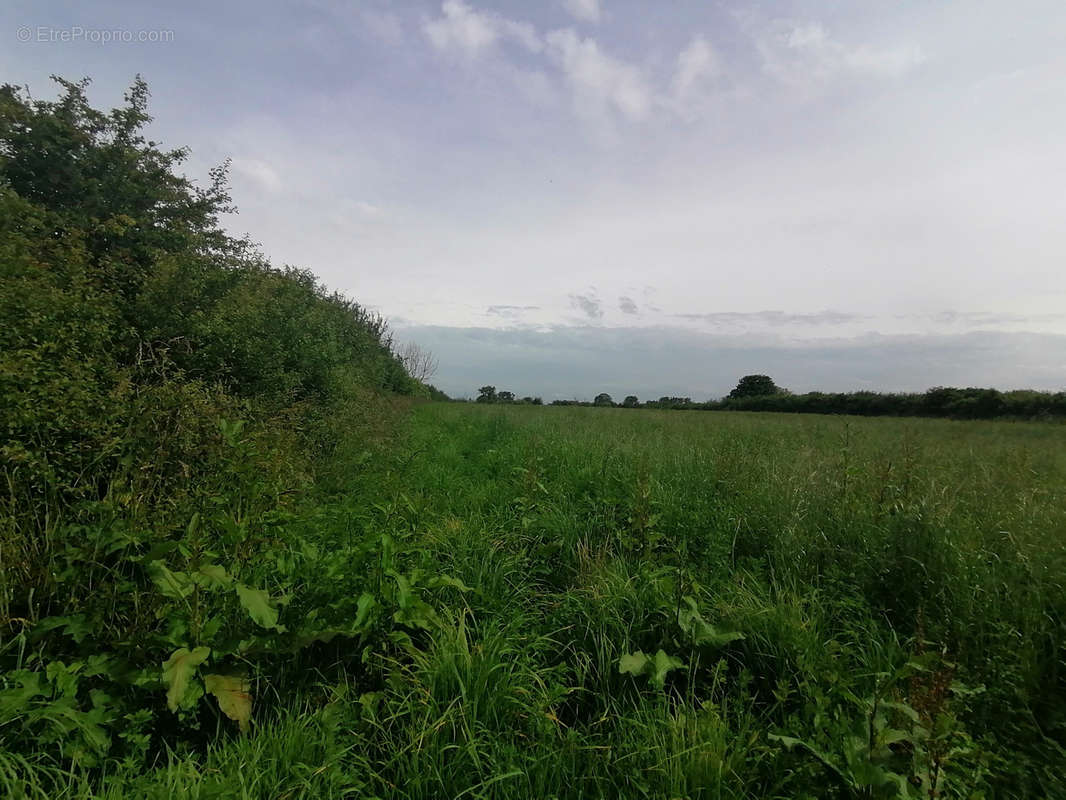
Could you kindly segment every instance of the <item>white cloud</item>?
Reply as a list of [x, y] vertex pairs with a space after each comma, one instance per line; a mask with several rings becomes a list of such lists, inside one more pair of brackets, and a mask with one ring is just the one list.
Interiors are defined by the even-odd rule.
[[381, 215], [383, 210], [380, 206], [364, 201], [359, 201], [355, 203], [355, 208], [364, 215], [368, 217], [377, 217]]
[[803, 24], [779, 20], [756, 37], [756, 45], [762, 57], [764, 71], [785, 83], [796, 86], [824, 83], [846, 75], [879, 78], [897, 78], [909, 72], [927, 59], [918, 44], [902, 43], [889, 46], [867, 44], [851, 45], [833, 38], [820, 22], [811, 22]]
[[894, 77], [902, 75], [923, 63], [926, 59], [920, 47], [916, 45], [901, 45], [886, 49], [878, 49], [863, 45], [846, 53], [845, 60], [848, 65], [857, 71], [879, 76]]
[[647, 116], [652, 104], [653, 92], [641, 70], [602, 51], [593, 38], [582, 39], [571, 29], [552, 31], [546, 37], [549, 54], [563, 72], [575, 93], [575, 101], [582, 112], [601, 113], [607, 109], [616, 111], [629, 119], [642, 119]]
[[540, 52], [543, 48], [543, 44], [533, 25], [524, 22], [501, 18], [497, 18], [496, 23], [503, 36], [514, 40], [531, 52]]
[[283, 182], [274, 168], [266, 162], [258, 159], [244, 159], [238, 158], [232, 160], [232, 169], [238, 175], [249, 180], [259, 188], [271, 192], [275, 192], [281, 189]]
[[702, 35], [696, 35], [691, 41], [679, 54], [672, 86], [674, 96], [679, 99], [687, 98], [703, 82], [719, 75], [721, 71], [720, 61], [714, 50]]
[[423, 22], [423, 32], [436, 49], [443, 52], [459, 52], [469, 58], [477, 57], [490, 49], [502, 38], [516, 42], [531, 52], [538, 52], [544, 47], [534, 27], [528, 23], [508, 19], [496, 14], [484, 13], [473, 8], [460, 0], [444, 0], [441, 7], [442, 16], [434, 19], [428, 19]]
[[599, 0], [563, 0], [563, 7], [576, 19], [580, 21], [593, 23], [600, 22], [602, 11], [600, 7]]
[[475, 56], [490, 46], [496, 41], [498, 34], [491, 18], [474, 10], [460, 0], [446, 0], [442, 4], [442, 17], [424, 22], [423, 29], [427, 37], [436, 48], [441, 51], [458, 50], [469, 56]]

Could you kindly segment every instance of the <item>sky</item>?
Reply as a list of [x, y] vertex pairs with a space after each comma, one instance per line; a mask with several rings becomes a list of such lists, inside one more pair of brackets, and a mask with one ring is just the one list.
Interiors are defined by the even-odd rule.
[[590, 398], [599, 393], [715, 397], [728, 392], [745, 373], [767, 373], [790, 389], [919, 391], [938, 384], [1066, 390], [1066, 4], [1058, 0], [947, 0], [722, 2], [601, 0], [485, 1], [142, 2], [9, 0], [0, 8], [0, 78], [51, 98], [50, 74], [93, 78], [90, 99], [100, 107], [116, 106], [137, 73], [152, 88], [153, 138], [192, 149], [186, 172], [204, 182], [210, 167], [231, 158], [232, 197], [241, 212], [225, 222], [236, 235], [248, 234], [276, 264], [298, 265], [389, 319], [398, 341], [415, 341], [438, 357], [435, 385], [463, 397], [485, 384], [545, 398]]

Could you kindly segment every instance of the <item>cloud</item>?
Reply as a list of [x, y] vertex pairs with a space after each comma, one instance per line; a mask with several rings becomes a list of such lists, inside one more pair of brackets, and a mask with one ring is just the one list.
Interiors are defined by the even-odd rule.
[[619, 308], [624, 314], [635, 315], [639, 313], [638, 305], [630, 298], [626, 296], [619, 296]]
[[369, 217], [375, 217], [379, 216], [383, 213], [383, 209], [379, 206], [365, 201], [357, 201], [355, 204], [355, 208], [361, 213]]
[[258, 188], [273, 192], [280, 190], [283, 183], [279, 175], [271, 165], [262, 160], [237, 158], [232, 160], [232, 168], [235, 173], [253, 182]]
[[596, 23], [600, 21], [602, 12], [600, 5], [599, 0], [563, 0], [563, 7], [576, 19], [580, 21], [587, 22]]
[[534, 26], [529, 23], [507, 19], [499, 18], [496, 22], [504, 37], [514, 40], [531, 52], [537, 53], [543, 50], [544, 45]]
[[540, 310], [540, 306], [530, 305], [491, 305], [486, 308], [486, 314], [500, 317], [504, 319], [513, 320], [518, 318], [526, 312]]
[[626, 118], [637, 120], [646, 118], [652, 105], [653, 93], [648, 81], [640, 69], [602, 51], [594, 39], [581, 37], [571, 29], [551, 31], [547, 36], [548, 54], [562, 71], [575, 95], [575, 105], [581, 111], [602, 114], [607, 111], [616, 111]]
[[[612, 133], [609, 123], [615, 115], [631, 120], [646, 120], [656, 106], [688, 117], [691, 113], [689, 106], [705, 85], [722, 73], [720, 59], [705, 37], [697, 34], [678, 54], [673, 76], [668, 87], [656, 86], [644, 68], [606, 52], [595, 38], [583, 37], [571, 28], [555, 30], [542, 36], [532, 24], [475, 8], [462, 0], [443, 0], [440, 17], [424, 19], [422, 27], [425, 36], [437, 51], [455, 53], [472, 60], [494, 51], [500, 42], [509, 41], [534, 54], [545, 53], [572, 93], [575, 112], [588, 120], [606, 126], [600, 132]], [[496, 67], [505, 72], [509, 70], [522, 92], [534, 101], [548, 97], [555, 90], [543, 72], [530, 70], [501, 58], [496, 60]], [[572, 0], [574, 14], [583, 19], [600, 18], [599, 4], [588, 0]]]
[[900, 43], [887, 46], [877, 46], [869, 44], [850, 45], [833, 38], [823, 24], [816, 22], [800, 23], [778, 20], [757, 35], [756, 46], [762, 58], [764, 71], [784, 83], [795, 86], [823, 83], [848, 75], [871, 78], [899, 78], [927, 60], [918, 44]]
[[570, 295], [571, 304], [582, 311], [590, 320], [597, 320], [603, 317], [603, 313], [600, 303], [594, 296], [588, 295]]
[[960, 325], [972, 328], [977, 327], [1012, 325], [1035, 325], [1058, 322], [1066, 320], [1066, 313], [1024, 314], [996, 312], [964, 312], [948, 310], [930, 314], [920, 315], [909, 314], [899, 316], [905, 319], [925, 319], [941, 325]]
[[811, 313], [789, 313], [777, 310], [767, 310], [756, 312], [719, 312], [697, 313], [679, 313], [672, 316], [681, 319], [702, 321], [715, 326], [737, 326], [751, 324], [773, 327], [792, 325], [842, 325], [866, 319], [866, 315], [828, 310]]
[[494, 25], [489, 17], [476, 11], [460, 0], [446, 0], [442, 4], [442, 17], [424, 22], [423, 31], [432, 44], [440, 51], [458, 50], [468, 56], [476, 56], [495, 42], [498, 34]]
[[437, 50], [443, 52], [457, 52], [468, 58], [474, 58], [488, 51], [501, 39], [515, 41], [531, 52], [538, 52], [543, 49], [543, 44], [534, 27], [528, 23], [508, 19], [496, 14], [480, 12], [460, 0], [444, 0], [441, 7], [442, 17], [424, 20], [422, 28], [426, 37]]
[[672, 83], [672, 92], [675, 98], [682, 100], [688, 97], [704, 82], [719, 75], [721, 71], [720, 59], [711, 46], [702, 35], [696, 35], [691, 41], [678, 55], [676, 71]]

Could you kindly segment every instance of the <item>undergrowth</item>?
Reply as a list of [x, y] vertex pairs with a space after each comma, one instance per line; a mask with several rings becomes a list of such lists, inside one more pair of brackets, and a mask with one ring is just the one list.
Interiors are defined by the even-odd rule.
[[366, 451], [347, 486], [312, 492], [284, 511], [262, 508], [241, 528], [232, 521], [233, 496], [215, 516], [200, 516], [162, 548], [135, 546], [105, 527], [79, 532], [75, 563], [107, 561], [81, 611], [32, 621], [7, 640], [3, 657], [20, 661], [4, 678], [1, 777], [30, 796], [350, 797], [1062, 797], [1062, 461], [1057, 429], [1011, 424], [732, 416], [727, 418], [572, 409], [497, 409], [439, 404], [418, 406], [392, 442]]

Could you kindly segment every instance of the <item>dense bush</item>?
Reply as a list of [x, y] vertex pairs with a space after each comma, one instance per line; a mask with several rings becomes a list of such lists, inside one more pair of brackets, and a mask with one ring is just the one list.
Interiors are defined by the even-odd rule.
[[349, 299], [325, 291], [308, 271], [274, 268], [248, 242], [225, 235], [219, 219], [231, 210], [224, 166], [212, 171], [205, 189], [179, 173], [186, 150], [165, 150], [146, 138], [148, 88], [138, 79], [119, 109], [103, 113], [87, 104], [85, 83], [61, 82], [57, 101], [36, 100], [12, 86], [0, 87], [0, 755], [11, 750], [92, 765], [108, 752], [136, 757], [168, 719], [157, 710], [194, 708], [193, 687], [212, 688], [193, 677], [193, 662], [209, 647], [214, 671], [221, 673], [294, 646], [274, 623], [285, 594], [261, 588], [272, 531], [327, 462], [357, 463], [389, 410], [389, 394], [429, 394], [403, 368], [384, 320]]
[[340, 397], [353, 380], [362, 386], [407, 394], [416, 388], [393, 353], [385, 322], [344, 297], [326, 293], [307, 271], [274, 269], [245, 242], [228, 238], [219, 226], [219, 216], [230, 210], [223, 167], [213, 171], [206, 190], [175, 172], [187, 154], [184, 150], [165, 151], [143, 138], [148, 91], [139, 80], [128, 93], [125, 107], [105, 114], [88, 106], [84, 84], [60, 81], [64, 93], [56, 102], [35, 101], [9, 85], [0, 89], [0, 264], [4, 288], [0, 304], [0, 392], [4, 414], [0, 443], [8, 504], [17, 502], [21, 517], [47, 499], [53, 521], [79, 500], [104, 497], [118, 472], [169, 470], [152, 449], [168, 437], [186, 435], [158, 421], [144, 442], [133, 435], [144, 416], [160, 416], [141, 406], [151, 385], [164, 408], [166, 391], [215, 393], [218, 416], [234, 413], [238, 397], [274, 414], [298, 402], [328, 403]]

